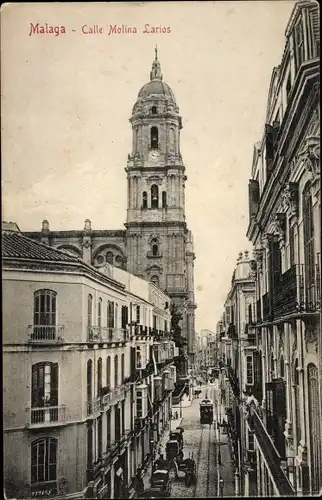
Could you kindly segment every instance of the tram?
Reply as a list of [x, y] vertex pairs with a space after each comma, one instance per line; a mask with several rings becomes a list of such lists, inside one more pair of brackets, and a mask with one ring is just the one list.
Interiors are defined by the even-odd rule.
[[204, 399], [200, 404], [200, 423], [203, 424], [212, 424], [213, 422], [213, 402], [209, 399]]

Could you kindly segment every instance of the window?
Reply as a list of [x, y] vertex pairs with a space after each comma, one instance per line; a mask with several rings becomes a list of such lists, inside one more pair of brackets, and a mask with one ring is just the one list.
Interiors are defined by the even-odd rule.
[[151, 113], [155, 115], [156, 113], [157, 115], [157, 107], [156, 106], [152, 106], [151, 111]]
[[87, 468], [90, 469], [92, 468], [93, 458], [93, 429], [92, 422], [89, 422], [89, 425], [87, 431]]
[[88, 297], [88, 327], [91, 327], [92, 325], [93, 306], [93, 298], [91, 294], [89, 294]]
[[90, 401], [92, 400], [92, 369], [93, 365], [92, 360], [88, 360], [87, 365], [87, 400]]
[[54, 406], [58, 406], [58, 363], [42, 362], [32, 365], [32, 380], [31, 403], [32, 408], [41, 408], [47, 406], [53, 407]]
[[299, 446], [301, 438], [301, 413], [300, 392], [299, 376], [298, 365], [298, 359], [296, 359], [294, 367], [294, 375], [295, 401], [296, 423], [296, 438], [297, 446]]
[[158, 246], [159, 245], [155, 244], [153, 245], [152, 246], [152, 254], [153, 256], [157, 256], [159, 252], [158, 251]]
[[136, 307], [136, 320], [137, 324], [140, 324], [140, 307], [138, 304]]
[[247, 356], [246, 359], [246, 381], [247, 385], [253, 385], [253, 360], [252, 356]]
[[308, 304], [314, 300], [314, 228], [313, 219], [312, 200], [310, 188], [310, 183], [307, 183], [303, 191], [302, 200], [303, 220], [304, 242], [305, 270], [307, 300]]
[[115, 314], [114, 327], [117, 328], [118, 328], [118, 305], [116, 302], [115, 307]]
[[48, 481], [56, 481], [57, 477], [57, 439], [51, 438], [41, 438], [31, 443], [31, 483], [40, 483]]
[[102, 358], [99, 358], [97, 362], [97, 395], [99, 395], [101, 394], [102, 384]]
[[114, 383], [115, 387], [117, 387], [119, 382], [118, 363], [118, 355], [115, 355], [114, 362]]
[[121, 267], [122, 265], [123, 260], [121, 256], [119, 255], [117, 256], [116, 256], [115, 260], [115, 264], [117, 267]]
[[151, 148], [153, 149], [157, 149], [159, 145], [158, 142], [158, 128], [156, 127], [152, 127], [151, 130], [150, 134], [151, 140]]
[[103, 432], [102, 425], [102, 415], [100, 415], [97, 420], [97, 453], [98, 459], [102, 458], [102, 448]]
[[[107, 312], [107, 326], [109, 329], [113, 329], [114, 327], [114, 302], [112, 301], [108, 301]], [[110, 330], [110, 334], [112, 333]]]
[[292, 85], [291, 80], [291, 74], [290, 72], [287, 79], [286, 88], [286, 95], [287, 99], [291, 90]]
[[311, 485], [313, 494], [317, 494], [320, 490], [322, 486], [322, 465], [321, 442], [321, 422], [319, 417], [320, 407], [319, 384], [319, 378], [318, 369], [314, 364], [310, 363], [307, 368], [309, 416], [310, 440], [311, 458], [310, 462], [311, 470], [311, 476], [312, 480]]
[[152, 185], [151, 188], [151, 208], [158, 208], [159, 202], [158, 186], [156, 185]]
[[124, 352], [121, 356], [121, 383], [125, 382], [124, 381], [125, 375], [125, 357]]
[[114, 413], [115, 419], [114, 417], [115, 433], [115, 440], [118, 441], [119, 441], [121, 436], [120, 433], [121, 429], [120, 428], [120, 408], [118, 408], [118, 405], [115, 405], [114, 409]]
[[98, 304], [98, 327], [101, 328], [101, 324], [102, 310], [102, 300], [100, 297]]
[[281, 356], [280, 361], [280, 377], [284, 378], [284, 360], [283, 356]]
[[113, 265], [113, 253], [110, 251], [109, 250], [106, 254], [106, 262], [112, 265]]
[[289, 227], [289, 242], [290, 260], [290, 264], [292, 267], [295, 263], [295, 227], [294, 225]]
[[142, 367], [142, 361], [141, 350], [139, 346], [138, 346], [136, 350], [136, 367], [137, 369], [141, 369]]
[[164, 190], [162, 193], [162, 207], [165, 208], [167, 207], [167, 194]]
[[136, 414], [138, 418], [141, 418], [143, 415], [142, 392], [143, 391], [137, 391], [136, 406]]
[[145, 191], [144, 190], [142, 197], [142, 208], [145, 208], [143, 209], [147, 208], [148, 198], [147, 192]]
[[121, 328], [125, 330], [128, 323], [128, 310], [127, 306], [122, 305], [121, 316]]
[[110, 388], [111, 384], [111, 360], [109, 355], [106, 360], [106, 386]]
[[36, 339], [51, 340], [55, 340], [56, 328], [55, 329], [56, 322], [56, 299], [57, 293], [51, 290], [47, 290], [37, 290], [34, 294], [34, 327], [32, 337]]
[[106, 433], [107, 433], [106, 437], [107, 445], [109, 445], [111, 441], [111, 410], [109, 409], [106, 413]]
[[255, 449], [254, 446], [254, 434], [252, 432], [248, 431], [248, 450], [253, 451]]

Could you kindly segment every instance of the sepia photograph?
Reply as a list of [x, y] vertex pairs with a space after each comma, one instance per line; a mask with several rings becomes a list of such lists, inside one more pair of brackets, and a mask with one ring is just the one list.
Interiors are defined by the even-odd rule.
[[3, 470], [5, 499], [106, 499], [256, 497], [317, 497], [322, 495], [321, 199], [320, 188], [320, 7], [316, 0], [219, 0], [211, 1], [75, 2], [3, 3], [1, 9], [2, 203], [2, 250]]

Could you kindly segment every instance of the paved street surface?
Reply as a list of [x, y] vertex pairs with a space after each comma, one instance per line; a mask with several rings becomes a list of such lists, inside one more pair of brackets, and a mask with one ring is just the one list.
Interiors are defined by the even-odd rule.
[[[181, 408], [173, 407], [173, 414], [177, 411], [179, 416], [182, 414], [182, 419], [172, 421], [171, 428], [175, 429], [179, 424], [184, 428], [184, 432], [183, 436], [184, 440], [184, 458], [189, 458], [189, 456], [195, 459], [197, 464], [197, 484], [187, 487], [184, 482], [184, 473], [180, 471], [178, 479], [172, 479], [172, 492], [171, 497], [178, 498], [212, 498], [218, 496], [234, 496], [234, 473], [229, 446], [226, 434], [220, 433], [220, 443], [221, 465], [218, 465], [218, 433], [213, 425], [200, 424], [199, 404], [206, 396], [214, 402], [220, 398], [220, 391], [216, 383], [207, 385], [201, 387], [202, 391], [199, 397], [190, 402], [187, 397], [182, 401]], [[169, 434], [169, 428], [165, 432], [159, 448], [165, 456], [165, 447]], [[149, 488], [149, 482], [151, 470], [150, 467], [144, 479], [145, 488]], [[221, 494], [218, 487], [218, 480], [220, 476], [223, 480], [223, 491]], [[214, 421], [218, 417], [216, 407], [214, 407]], [[224, 418], [224, 408], [220, 407], [221, 418]]]

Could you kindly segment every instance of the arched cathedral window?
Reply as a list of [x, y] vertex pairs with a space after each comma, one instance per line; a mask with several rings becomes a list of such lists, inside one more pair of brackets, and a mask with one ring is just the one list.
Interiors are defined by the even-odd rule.
[[167, 195], [166, 191], [163, 191], [162, 194], [162, 207], [165, 208], [167, 207]]
[[106, 259], [107, 263], [111, 264], [112, 266], [113, 264], [113, 253], [110, 251], [109, 250], [106, 254]]
[[158, 254], [158, 246], [157, 244], [153, 244], [152, 247], [152, 254], [153, 256], [157, 256]]
[[148, 196], [146, 191], [144, 191], [142, 197], [142, 208], [147, 208], [148, 200]]
[[157, 149], [159, 144], [158, 143], [158, 128], [156, 127], [152, 127], [151, 130], [150, 135], [151, 133], [151, 148], [153, 149]]
[[156, 185], [152, 185], [151, 188], [151, 207], [154, 208], [158, 208], [159, 200], [158, 186]]
[[151, 112], [153, 115], [157, 114], [157, 107], [156, 106], [152, 106], [151, 111]]

